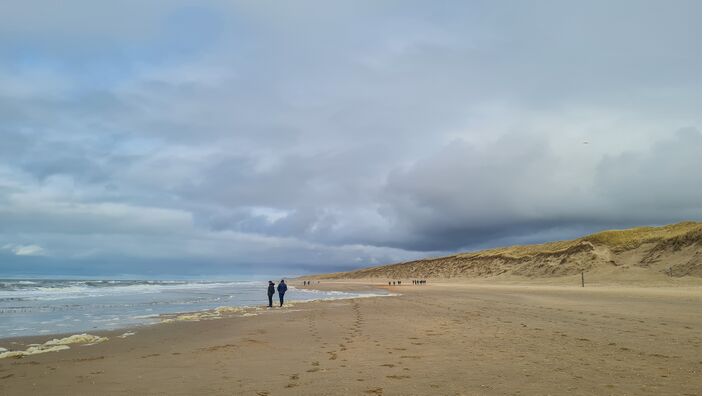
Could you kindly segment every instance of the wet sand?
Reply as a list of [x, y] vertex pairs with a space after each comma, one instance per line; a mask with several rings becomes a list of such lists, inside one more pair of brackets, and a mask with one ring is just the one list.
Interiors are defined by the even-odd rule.
[[[49, 394], [133, 394], [342, 395], [519, 395], [667, 394], [696, 395], [701, 393], [701, 287], [579, 287], [467, 284], [459, 282], [439, 284], [433, 282], [425, 286], [407, 285], [387, 288], [402, 296], [304, 303], [283, 309], [263, 310], [259, 315], [195, 322], [176, 322], [134, 329], [135, 335], [123, 339], [116, 336], [125, 331], [91, 333], [110, 337], [106, 342], [90, 346], [73, 346], [68, 350], [0, 361], [0, 395]], [[319, 287], [337, 290], [369, 288], [361, 283], [323, 283]], [[48, 340], [48, 336], [18, 341], [27, 343]], [[0, 344], [8, 349], [8, 339]]]

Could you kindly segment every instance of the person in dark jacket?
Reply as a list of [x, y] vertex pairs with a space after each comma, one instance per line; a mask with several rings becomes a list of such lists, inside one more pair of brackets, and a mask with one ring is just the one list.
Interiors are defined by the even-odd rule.
[[275, 286], [274, 282], [270, 280], [268, 286], [268, 290], [267, 292], [269, 303], [268, 307], [272, 307], [273, 306], [273, 302], [272, 299], [275, 292]]
[[280, 301], [280, 306], [283, 306], [284, 300], [284, 295], [287, 290], [287, 286], [283, 279], [282, 279], [277, 287], [278, 292]]

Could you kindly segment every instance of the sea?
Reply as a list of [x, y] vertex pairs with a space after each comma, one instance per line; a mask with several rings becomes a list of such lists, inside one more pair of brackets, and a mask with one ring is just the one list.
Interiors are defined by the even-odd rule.
[[[268, 304], [266, 293], [268, 281], [197, 281], [175, 280], [114, 280], [0, 279], [0, 338], [40, 335], [87, 332], [97, 330], [111, 330], [142, 325], [148, 325], [160, 322], [160, 315], [204, 311], [224, 306], [233, 307], [262, 307]], [[286, 301], [309, 301], [325, 299], [342, 299], [383, 295], [383, 291], [376, 293], [360, 293], [299, 289], [289, 283]]]

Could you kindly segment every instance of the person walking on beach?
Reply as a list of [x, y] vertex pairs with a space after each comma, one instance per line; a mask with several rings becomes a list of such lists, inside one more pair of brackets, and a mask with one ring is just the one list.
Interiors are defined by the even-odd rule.
[[268, 286], [268, 290], [267, 292], [269, 303], [268, 307], [272, 307], [273, 306], [273, 302], [272, 299], [275, 292], [275, 286], [274, 282], [270, 280]]
[[287, 290], [287, 286], [283, 279], [282, 279], [279, 284], [277, 288], [279, 296], [280, 302], [280, 306], [283, 306], [284, 300], [284, 295]]

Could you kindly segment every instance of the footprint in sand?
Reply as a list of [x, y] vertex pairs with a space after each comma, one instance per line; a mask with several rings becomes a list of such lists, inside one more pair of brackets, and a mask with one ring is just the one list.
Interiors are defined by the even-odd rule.
[[290, 383], [286, 385], [285, 388], [292, 388], [298, 386], [298, 384], [296, 383]]
[[366, 390], [364, 393], [368, 394], [377, 395], [382, 395], [383, 393], [383, 388], [377, 387], [379, 388], [374, 388]]

